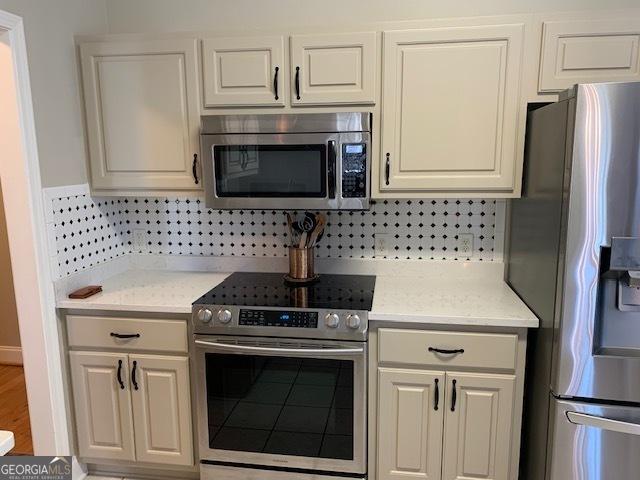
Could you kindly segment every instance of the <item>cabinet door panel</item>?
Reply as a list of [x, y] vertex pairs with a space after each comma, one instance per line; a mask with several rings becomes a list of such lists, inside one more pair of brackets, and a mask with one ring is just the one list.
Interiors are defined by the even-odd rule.
[[[447, 398], [445, 420], [443, 464], [443, 480], [463, 480], [478, 479], [505, 480], [509, 479], [511, 435], [515, 381], [515, 377], [511, 375], [469, 374], [447, 373]], [[455, 409], [453, 403], [453, 396], [454, 380], [456, 392]]]
[[[211, 38], [203, 40], [204, 94], [205, 107], [239, 106], [284, 105], [287, 77], [284, 71], [284, 39], [280, 36], [265, 36], [263, 37], [243, 37]], [[278, 91], [275, 91], [276, 69], [278, 69], [277, 77]]]
[[[70, 364], [78, 441], [79, 456], [84, 458], [128, 460], [135, 460], [133, 423], [127, 378], [128, 366], [127, 355], [112, 353], [70, 352]], [[121, 388], [118, 379], [118, 369], [121, 364], [120, 377], [125, 388]]]
[[81, 45], [81, 51], [90, 154], [92, 188], [97, 189], [134, 190], [149, 189], [175, 190], [199, 190], [192, 173], [192, 156], [198, 153], [199, 131], [197, 71], [196, 60], [197, 45], [195, 39], [175, 39], [149, 42], [92, 42]]
[[[324, 104], [375, 103], [375, 92], [376, 36], [374, 32], [324, 35], [296, 35], [291, 37], [291, 62], [292, 104]], [[299, 74], [300, 99], [295, 90], [296, 67], [300, 67]]]
[[385, 165], [381, 170], [381, 191], [436, 191], [511, 190], [515, 188], [515, 167], [517, 159], [517, 140], [523, 30], [523, 25], [502, 25], [384, 32], [382, 139], [382, 158], [390, 164], [388, 180]]
[[[425, 371], [378, 368], [379, 385], [378, 480], [410, 479], [435, 480], [440, 478], [443, 427], [444, 373]], [[437, 383], [440, 397], [437, 409], [435, 404]]]
[[543, 28], [543, 40], [539, 84], [539, 92], [558, 92], [578, 83], [624, 81], [640, 81], [640, 20], [631, 18], [623, 20], [605, 20], [545, 22]]
[[[153, 355], [130, 355], [132, 387], [132, 397], [137, 457], [139, 461], [180, 465], [193, 465], [193, 456], [188, 358]], [[139, 389], [135, 388], [134, 379]]]
[[196, 53], [196, 41], [191, 38], [147, 42], [93, 42], [80, 45], [81, 53], [91, 168], [91, 181], [93, 189], [132, 190], [196, 190], [200, 188], [193, 179], [191, 162], [194, 154], [198, 153], [199, 129]]

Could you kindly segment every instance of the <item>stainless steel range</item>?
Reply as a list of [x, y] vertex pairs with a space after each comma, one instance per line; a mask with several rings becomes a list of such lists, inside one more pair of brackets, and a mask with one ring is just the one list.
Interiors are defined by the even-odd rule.
[[317, 479], [340, 477], [365, 478], [367, 461], [367, 350], [368, 314], [372, 305], [375, 277], [350, 275], [323, 275], [315, 284], [304, 287], [287, 287], [280, 273], [235, 273], [193, 304], [193, 359], [196, 372], [198, 412], [198, 431], [202, 478], [249, 479]]

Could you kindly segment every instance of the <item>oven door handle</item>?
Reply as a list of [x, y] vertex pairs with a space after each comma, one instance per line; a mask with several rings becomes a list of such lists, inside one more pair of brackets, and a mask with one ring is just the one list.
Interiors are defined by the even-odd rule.
[[201, 340], [195, 340], [195, 344], [203, 346], [219, 348], [232, 351], [245, 352], [256, 352], [294, 355], [307, 354], [317, 356], [352, 355], [360, 355], [364, 353], [364, 348], [340, 348], [318, 349], [294, 348], [266, 347], [230, 344]]

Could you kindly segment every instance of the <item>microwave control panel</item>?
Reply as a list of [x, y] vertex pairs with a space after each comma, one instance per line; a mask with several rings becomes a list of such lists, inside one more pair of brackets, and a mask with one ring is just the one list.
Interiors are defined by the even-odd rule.
[[362, 198], [366, 197], [367, 183], [367, 159], [366, 144], [362, 143], [347, 143], [342, 145], [342, 198]]

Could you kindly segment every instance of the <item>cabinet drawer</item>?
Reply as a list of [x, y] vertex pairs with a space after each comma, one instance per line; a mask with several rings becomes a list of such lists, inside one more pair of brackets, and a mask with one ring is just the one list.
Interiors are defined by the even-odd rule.
[[[148, 350], [154, 351], [188, 352], [187, 325], [185, 320], [148, 319], [101, 317], [69, 315], [67, 319], [68, 342], [70, 347], [95, 348], [121, 348], [130, 351]], [[138, 337], [124, 338], [119, 338], [111, 334], [126, 335], [139, 335]]]
[[[475, 333], [381, 329], [379, 333], [379, 362], [388, 362], [429, 366], [443, 368], [456, 367], [475, 368], [516, 369], [517, 334], [491, 334]], [[439, 353], [429, 349], [464, 350], [464, 352], [452, 354]]]

